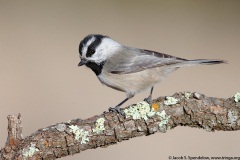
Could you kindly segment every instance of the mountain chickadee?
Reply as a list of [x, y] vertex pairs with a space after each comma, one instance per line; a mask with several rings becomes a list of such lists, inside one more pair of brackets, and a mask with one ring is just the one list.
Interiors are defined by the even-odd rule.
[[203, 64], [217, 64], [226, 62], [221, 60], [211, 60], [203, 59], [189, 60], [153, 51], [125, 46], [111, 39], [110, 37], [96, 34], [92, 34], [85, 37], [80, 43], [79, 48], [80, 58], [81, 60], [78, 66], [86, 65], [87, 67], [91, 68], [101, 82], [111, 88], [121, 91], [126, 92], [127, 98], [125, 99], [114, 108], [109, 107], [109, 111], [118, 111], [120, 114], [120, 106], [125, 102], [136, 94], [147, 89], [151, 89], [150, 94], [145, 100], [151, 105], [152, 99], [152, 93], [154, 85], [162, 81], [167, 75], [181, 67], [188, 66]]

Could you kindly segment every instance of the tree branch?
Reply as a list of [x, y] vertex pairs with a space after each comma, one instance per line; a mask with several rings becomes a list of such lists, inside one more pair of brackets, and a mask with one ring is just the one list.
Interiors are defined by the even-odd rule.
[[220, 130], [227, 131], [240, 130], [240, 97], [239, 92], [233, 97], [227, 99], [219, 98], [207, 97], [203, 94], [186, 92], [182, 93], [175, 93], [172, 97], [159, 97], [153, 101], [152, 110], [146, 102], [142, 102], [124, 108], [124, 116], [116, 113], [106, 112], [103, 114], [91, 117], [85, 120], [77, 119], [62, 123], [59, 123], [39, 130], [29, 136], [22, 138], [21, 118], [20, 114], [16, 116], [12, 115], [8, 116], [8, 137], [4, 148], [0, 149], [0, 159], [15, 159], [19, 160], [26, 159], [54, 159], [78, 153], [85, 150], [100, 147], [105, 147], [132, 138], [156, 133], [157, 131], [164, 132], [177, 126], [186, 126], [200, 128], [210, 131]]

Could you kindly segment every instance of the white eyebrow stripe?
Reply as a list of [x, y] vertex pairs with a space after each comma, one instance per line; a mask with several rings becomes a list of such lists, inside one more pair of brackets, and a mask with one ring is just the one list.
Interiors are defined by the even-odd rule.
[[87, 45], [83, 45], [82, 52], [83, 57], [86, 57], [86, 53], [88, 48], [90, 44], [94, 42], [96, 39], [96, 37], [92, 37], [86, 44]]

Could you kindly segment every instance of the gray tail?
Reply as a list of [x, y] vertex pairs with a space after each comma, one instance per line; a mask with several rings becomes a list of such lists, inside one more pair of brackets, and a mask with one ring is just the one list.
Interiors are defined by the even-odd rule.
[[219, 64], [223, 63], [227, 63], [227, 62], [223, 60], [219, 60], [211, 59], [213, 60], [209, 59], [197, 59], [193, 60], [186, 60], [181, 63], [178, 63], [173, 66], [178, 67], [190, 66], [199, 65], [205, 65], [203, 64], [208, 65]]
[[215, 64], [228, 63], [226, 61], [222, 60], [218, 60], [212, 59], [214, 60], [208, 59], [197, 59], [193, 60], [189, 60], [188, 62], [194, 64], [203, 64], [210, 65]]

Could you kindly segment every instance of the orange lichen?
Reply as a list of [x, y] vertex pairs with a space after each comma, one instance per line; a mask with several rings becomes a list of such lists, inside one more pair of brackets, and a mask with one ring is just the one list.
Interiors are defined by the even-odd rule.
[[152, 107], [156, 113], [160, 108], [161, 107], [157, 104], [159, 103], [152, 103]]
[[10, 145], [12, 146], [16, 146], [16, 139], [15, 139], [11, 137], [10, 140]]
[[45, 141], [44, 144], [47, 148], [49, 146], [49, 142]]

